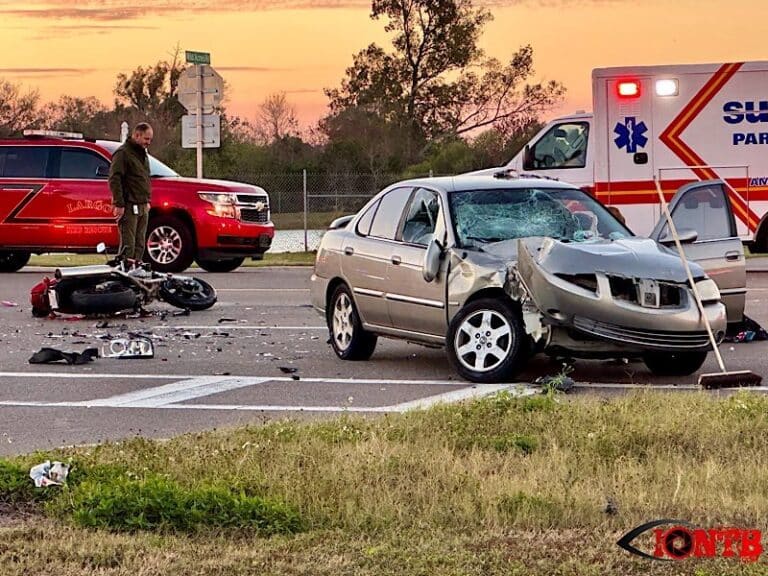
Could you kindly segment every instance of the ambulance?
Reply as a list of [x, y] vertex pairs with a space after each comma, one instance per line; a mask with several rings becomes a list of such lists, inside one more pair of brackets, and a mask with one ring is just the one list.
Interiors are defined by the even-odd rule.
[[[606, 205], [616, 207], [624, 217], [628, 226], [637, 234], [648, 235], [662, 214], [654, 182], [659, 181], [668, 200], [683, 185], [693, 181], [720, 179], [725, 181], [735, 217], [738, 236], [755, 251], [768, 252], [768, 62], [737, 62], [724, 64], [672, 65], [594, 69], [592, 75], [593, 112], [560, 117], [548, 123], [505, 168], [548, 176], [572, 183], [591, 193]], [[700, 217], [707, 221], [705, 205]]]

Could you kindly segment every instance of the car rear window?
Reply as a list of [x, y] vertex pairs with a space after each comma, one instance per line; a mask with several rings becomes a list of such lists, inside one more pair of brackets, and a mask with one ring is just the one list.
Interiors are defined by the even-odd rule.
[[36, 146], [9, 146], [7, 147], [0, 147], [0, 176], [8, 178], [45, 178], [47, 171], [49, 154], [48, 147]]

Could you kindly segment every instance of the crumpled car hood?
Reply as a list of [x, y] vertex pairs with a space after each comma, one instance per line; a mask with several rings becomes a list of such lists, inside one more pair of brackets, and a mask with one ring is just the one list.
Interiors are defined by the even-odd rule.
[[[651, 239], [638, 237], [633, 237], [614, 240], [599, 240], [587, 242], [572, 242], [566, 243], [544, 237], [533, 237], [519, 240], [526, 244], [530, 252], [537, 255], [536, 260], [541, 267], [553, 274], [579, 274], [601, 272], [611, 275], [640, 278], [651, 278], [662, 281], [684, 283], [688, 280], [685, 269], [677, 253], [670, 250]], [[487, 247], [485, 252], [506, 260], [517, 260], [517, 242], [505, 242], [495, 246]], [[697, 263], [688, 261], [694, 280], [705, 276], [704, 270]]]

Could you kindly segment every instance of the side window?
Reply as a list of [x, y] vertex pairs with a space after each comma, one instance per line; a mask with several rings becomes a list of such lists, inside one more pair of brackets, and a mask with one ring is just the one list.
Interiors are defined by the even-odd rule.
[[[672, 212], [672, 217], [677, 229], [695, 229], [698, 233], [698, 241], [715, 240], [729, 238], [735, 236], [735, 223], [722, 185], [707, 185], [694, 188], [683, 193]], [[661, 236], [668, 234], [668, 226], [664, 225]]]
[[0, 148], [0, 166], [2, 169], [0, 176], [6, 177], [27, 178], [43, 178], [46, 176], [49, 153], [48, 147], [28, 146], [10, 146]]
[[422, 188], [416, 190], [409, 205], [403, 226], [402, 237], [402, 241], [408, 243], [427, 246], [434, 233], [439, 213], [439, 202], [437, 194], [432, 191]]
[[571, 168], [583, 168], [586, 164], [586, 160], [589, 131], [589, 124], [585, 122], [569, 122], [555, 125], [536, 142], [531, 149], [529, 158], [531, 165], [527, 168], [539, 170]]
[[61, 149], [61, 154], [59, 178], [86, 179], [106, 178], [109, 168], [109, 163], [104, 158], [92, 151], [83, 149], [67, 148]]
[[379, 202], [375, 202], [375, 203], [371, 205], [358, 222], [356, 230], [359, 235], [366, 236], [370, 234], [371, 225], [378, 206], [379, 206]]
[[389, 192], [380, 200], [378, 210], [376, 211], [370, 231], [370, 236], [387, 239], [395, 239], [401, 217], [412, 190], [411, 188], [398, 188]]

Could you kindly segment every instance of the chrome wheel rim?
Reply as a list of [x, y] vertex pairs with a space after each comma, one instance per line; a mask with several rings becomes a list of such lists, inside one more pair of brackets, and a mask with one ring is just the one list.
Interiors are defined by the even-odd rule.
[[147, 241], [147, 250], [152, 260], [161, 264], [168, 264], [173, 262], [180, 256], [182, 249], [182, 240], [180, 235], [177, 230], [169, 226], [160, 226], [152, 230]]
[[341, 351], [345, 351], [350, 345], [353, 335], [352, 317], [353, 308], [351, 300], [346, 293], [341, 293], [335, 302], [332, 320], [333, 338], [337, 348]]
[[499, 367], [509, 355], [513, 342], [512, 329], [508, 320], [500, 313], [490, 310], [480, 310], [471, 314], [461, 322], [454, 339], [454, 348], [457, 357], [462, 366], [469, 370], [480, 373], [489, 372]]

